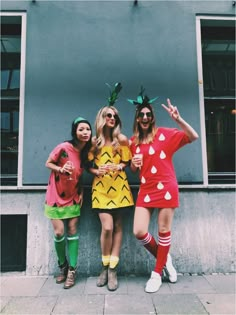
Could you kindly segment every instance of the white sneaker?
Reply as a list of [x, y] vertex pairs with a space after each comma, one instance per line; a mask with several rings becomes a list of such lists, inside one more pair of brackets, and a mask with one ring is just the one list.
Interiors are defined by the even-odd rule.
[[159, 290], [159, 289], [162, 284], [162, 280], [160, 274], [156, 273], [157, 272], [152, 271], [150, 279], [147, 281], [145, 289], [145, 292], [149, 293], [153, 293]]
[[164, 270], [168, 277], [170, 282], [173, 283], [175, 283], [177, 280], [177, 273], [172, 263], [172, 259], [170, 254], [168, 253], [166, 265], [165, 264]]

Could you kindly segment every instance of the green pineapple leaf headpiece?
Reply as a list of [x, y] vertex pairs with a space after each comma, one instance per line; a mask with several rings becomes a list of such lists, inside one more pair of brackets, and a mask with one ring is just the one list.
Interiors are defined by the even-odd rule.
[[122, 87], [121, 83], [119, 82], [120, 83], [116, 83], [113, 89], [112, 88], [107, 82], [106, 84], [108, 87], [110, 91], [110, 97], [108, 99], [108, 106], [114, 106], [115, 102], [117, 101], [119, 92], [121, 91]]
[[136, 100], [127, 99], [127, 100], [138, 108], [139, 106], [144, 107], [149, 106], [159, 97], [152, 98], [154, 99], [149, 99], [148, 96], [143, 94], [145, 90], [141, 85], [141, 89], [139, 95], [138, 95]]

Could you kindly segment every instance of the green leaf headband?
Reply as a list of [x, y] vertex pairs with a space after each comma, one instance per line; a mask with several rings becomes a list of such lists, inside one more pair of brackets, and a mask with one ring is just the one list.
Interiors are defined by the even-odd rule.
[[82, 117], [78, 117], [74, 120], [74, 124], [75, 124], [82, 121], [86, 121], [88, 120]]
[[112, 87], [107, 83], [106, 84], [108, 87], [110, 91], [110, 97], [108, 99], [108, 106], [113, 106], [117, 100], [118, 99], [118, 95], [122, 88], [122, 87], [121, 83], [116, 83], [113, 90], [112, 91]]
[[139, 106], [144, 107], [149, 105], [149, 106], [159, 97], [156, 97], [150, 100], [147, 95], [143, 96], [143, 94], [145, 90], [141, 85], [141, 90], [138, 96], [137, 95], [137, 100], [126, 99], [128, 100], [128, 101], [134, 105], [136, 105], [138, 109]]

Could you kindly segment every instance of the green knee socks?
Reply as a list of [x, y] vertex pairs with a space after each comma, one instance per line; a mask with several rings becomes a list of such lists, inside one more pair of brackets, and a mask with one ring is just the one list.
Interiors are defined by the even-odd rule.
[[74, 235], [68, 236], [67, 235], [68, 249], [69, 263], [71, 267], [75, 268], [77, 265], [78, 252], [79, 246], [79, 238], [77, 234]]
[[59, 265], [60, 265], [64, 264], [66, 255], [65, 247], [66, 247], [65, 235], [61, 236], [58, 237], [54, 235], [54, 241], [55, 249], [57, 254], [58, 260]]

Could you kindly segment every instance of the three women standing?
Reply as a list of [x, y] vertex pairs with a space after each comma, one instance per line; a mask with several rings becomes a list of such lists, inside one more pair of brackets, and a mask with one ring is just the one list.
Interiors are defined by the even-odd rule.
[[[56, 280], [57, 284], [65, 281], [64, 288], [69, 288], [74, 285], [78, 253], [78, 244], [77, 225], [82, 203], [82, 191], [79, 186], [79, 179], [85, 166], [94, 176], [92, 187], [92, 207], [98, 214], [101, 224], [101, 233], [100, 237], [102, 269], [97, 281], [97, 287], [107, 285], [109, 290], [113, 291], [118, 288], [117, 269], [122, 241], [122, 216], [126, 209], [134, 204], [131, 191], [124, 168], [131, 162], [130, 167], [133, 172], [139, 170], [140, 186], [135, 209], [133, 229], [134, 234], [139, 241], [156, 259], [156, 264], [146, 285], [145, 291], [150, 293], [158, 291], [162, 283], [162, 278], [163, 269], [169, 277], [170, 282], [177, 282], [177, 274], [172, 262], [169, 252], [171, 241], [171, 227], [175, 208], [179, 206], [179, 198], [178, 185], [172, 159], [175, 152], [185, 145], [197, 139], [199, 134], [180, 116], [178, 109], [167, 100], [168, 106], [161, 104], [182, 130], [175, 128], [156, 127], [152, 104], [156, 99], [151, 100], [141, 92], [136, 101], [128, 100], [136, 106], [136, 110], [133, 127], [133, 135], [130, 141], [130, 148], [128, 138], [120, 132], [122, 126], [118, 111], [114, 106], [121, 88], [121, 84], [117, 83], [109, 99], [109, 104], [101, 108], [96, 115], [95, 130], [96, 134], [91, 143], [91, 127], [88, 121], [80, 117], [75, 120], [72, 125], [72, 140], [58, 145], [51, 153], [45, 165], [52, 170], [46, 196], [45, 215], [51, 219], [54, 230], [54, 241], [60, 269], [60, 273]], [[148, 231], [149, 225], [154, 208], [158, 208], [158, 243]], [[67, 225], [68, 233], [67, 239], [68, 245], [69, 263], [66, 257], [65, 228], [65, 221]]]

